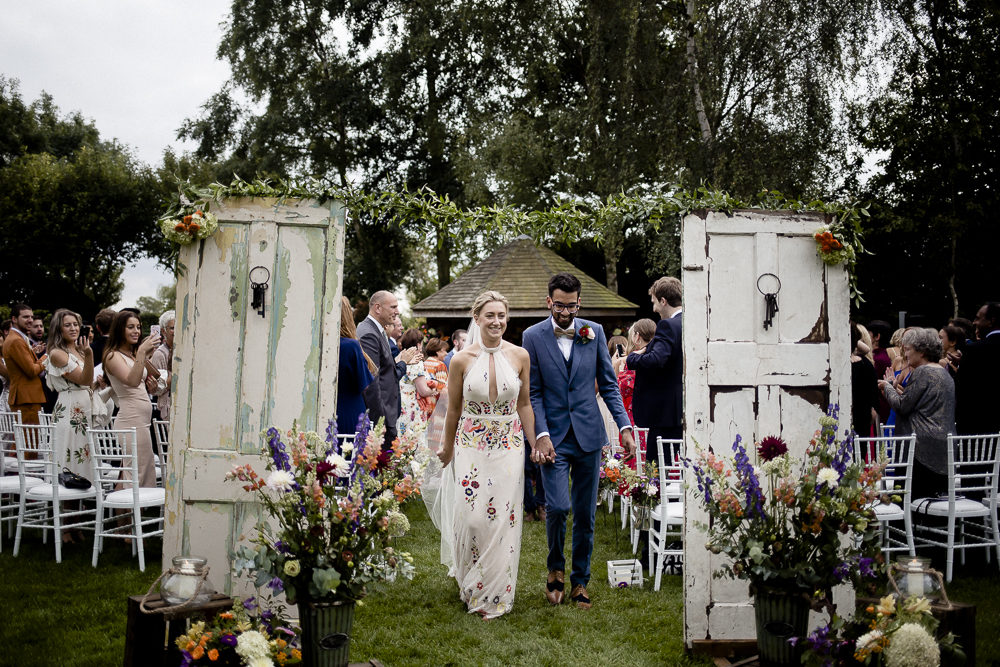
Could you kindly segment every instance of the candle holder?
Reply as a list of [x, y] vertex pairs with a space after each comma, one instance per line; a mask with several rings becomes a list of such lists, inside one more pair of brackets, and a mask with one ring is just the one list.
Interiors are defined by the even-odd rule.
[[891, 587], [900, 598], [906, 598], [912, 596], [923, 597], [929, 599], [942, 598], [944, 604], [949, 607], [953, 606], [947, 595], [942, 575], [940, 572], [930, 567], [930, 558], [902, 555], [897, 557], [896, 562], [891, 565], [888, 572]]

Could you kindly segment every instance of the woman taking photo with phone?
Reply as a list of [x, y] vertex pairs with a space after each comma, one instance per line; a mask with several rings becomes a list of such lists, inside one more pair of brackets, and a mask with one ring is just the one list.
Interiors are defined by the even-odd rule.
[[154, 457], [150, 429], [152, 409], [149, 393], [155, 390], [155, 377], [147, 379], [146, 362], [160, 343], [160, 336], [153, 334], [140, 341], [141, 327], [138, 317], [131, 311], [122, 311], [115, 316], [104, 353], [103, 368], [117, 397], [119, 412], [114, 422], [114, 429], [136, 428], [138, 465], [141, 487], [156, 487]]

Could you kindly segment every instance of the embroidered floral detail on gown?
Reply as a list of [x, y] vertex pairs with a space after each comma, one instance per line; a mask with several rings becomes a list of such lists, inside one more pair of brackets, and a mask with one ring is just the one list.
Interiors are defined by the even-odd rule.
[[83, 366], [83, 362], [73, 354], [69, 354], [67, 364], [59, 368], [51, 362], [51, 357], [46, 358], [46, 380], [50, 388], [59, 394], [53, 410], [53, 442], [60, 464], [89, 479], [93, 478], [87, 433], [87, 429], [92, 426], [92, 394], [89, 387], [76, 384], [64, 376]]
[[[522, 528], [524, 439], [516, 408], [521, 381], [503, 352], [495, 353], [499, 348], [485, 348], [473, 363], [464, 377], [464, 402], [455, 443], [454, 472], [456, 480], [454, 506], [454, 575], [469, 611], [493, 618], [509, 612], [513, 606], [518, 570]], [[490, 400], [490, 361], [492, 357], [496, 380], [497, 400]]]

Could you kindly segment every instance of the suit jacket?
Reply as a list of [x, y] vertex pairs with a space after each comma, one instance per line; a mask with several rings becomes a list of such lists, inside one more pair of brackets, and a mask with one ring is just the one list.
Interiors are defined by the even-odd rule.
[[387, 433], [395, 435], [400, 409], [400, 400], [399, 385], [394, 360], [390, 350], [390, 346], [383, 329], [369, 318], [365, 318], [357, 327], [357, 334], [362, 347], [378, 368], [377, 380], [372, 384], [376, 389], [365, 394], [370, 418], [374, 424], [380, 417], [384, 417]]
[[672, 318], [659, 320], [654, 337], [643, 354], [630, 354], [626, 359], [627, 368], [635, 370], [635, 382], [633, 395], [632, 410], [636, 425], [643, 428], [676, 427], [682, 425], [683, 407], [682, 403], [683, 389], [683, 362], [681, 328], [681, 315]]
[[997, 398], [1000, 393], [1000, 334], [995, 333], [981, 341], [970, 343], [963, 352], [956, 377], [956, 422], [958, 432], [965, 435], [992, 434], [1000, 432], [1000, 412]]
[[47, 401], [40, 376], [44, 369], [43, 361], [37, 359], [22, 336], [12, 329], [4, 341], [2, 352], [10, 378], [9, 399], [10, 405], [43, 404]]
[[[548, 432], [554, 447], [558, 450], [571, 428], [582, 451], [592, 452], [608, 444], [606, 431], [595, 393], [595, 382], [619, 429], [631, 425], [624, 408], [608, 351], [605, 335], [601, 326], [577, 317], [573, 323], [578, 335], [574, 340], [568, 369], [552, 327], [551, 319], [547, 319], [528, 328], [523, 334], [522, 343], [530, 357], [530, 398], [535, 418], [535, 433]], [[596, 334], [594, 340], [583, 340], [578, 332], [585, 325], [589, 325]]]

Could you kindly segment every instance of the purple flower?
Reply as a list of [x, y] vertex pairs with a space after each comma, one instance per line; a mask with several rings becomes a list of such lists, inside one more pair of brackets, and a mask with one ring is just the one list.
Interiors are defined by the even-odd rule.
[[242, 601], [244, 609], [251, 612], [257, 609], [257, 603], [254, 597], [251, 596]]
[[326, 437], [325, 442], [332, 445], [336, 443], [337, 437], [337, 433], [336, 424], [335, 420], [331, 418], [328, 422], [326, 430]]
[[181, 650], [182, 656], [182, 662], [179, 667], [188, 667], [191, 665], [192, 657], [190, 653], [185, 650]]
[[272, 427], [267, 430], [267, 441], [275, 467], [280, 470], [289, 471], [291, 468], [289, 461], [289, 457], [285, 449], [285, 444], [281, 441], [279, 432], [276, 428]]
[[284, 588], [282, 580], [278, 577], [274, 577], [265, 585], [270, 588], [271, 588], [274, 593], [278, 593], [282, 592]]
[[291, 553], [286, 544], [280, 540], [277, 540], [274, 544], [275, 550], [282, 554], [286, 555], [290, 555]]
[[862, 576], [868, 578], [875, 578], [877, 574], [873, 566], [874, 562], [873, 558], [867, 557], [862, 557], [859, 561], [859, 568]]
[[734, 468], [744, 489], [747, 515], [751, 517], [755, 514], [758, 518], [767, 519], [763, 506], [763, 495], [756, 475], [744, 448], [741, 443], [742, 439], [738, 434], [733, 445], [734, 457]]
[[850, 570], [850, 566], [848, 562], [842, 562], [834, 568], [833, 573], [836, 583], [840, 583], [844, 581], [847, 577]]
[[238, 641], [237, 637], [232, 634], [223, 634], [220, 638], [221, 643], [227, 646], [234, 647], [237, 645]]

